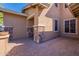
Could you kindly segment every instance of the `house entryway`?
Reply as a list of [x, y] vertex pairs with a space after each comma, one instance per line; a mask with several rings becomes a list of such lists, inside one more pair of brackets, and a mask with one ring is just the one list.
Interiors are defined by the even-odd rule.
[[32, 18], [28, 20], [28, 26], [27, 30], [28, 34], [28, 38], [31, 38], [33, 41], [34, 35], [34, 27], [33, 29], [34, 23], [34, 17], [32, 17]]
[[29, 27], [28, 30], [28, 38], [32, 38], [32, 40], [34, 35], [33, 32], [33, 27]]

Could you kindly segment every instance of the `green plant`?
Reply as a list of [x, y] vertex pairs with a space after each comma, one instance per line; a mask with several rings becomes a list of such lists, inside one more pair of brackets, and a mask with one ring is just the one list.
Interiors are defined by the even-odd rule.
[[4, 18], [0, 17], [0, 22], [1, 26], [3, 23], [3, 19]]
[[3, 14], [4, 13], [0, 12], [0, 25], [3, 25]]

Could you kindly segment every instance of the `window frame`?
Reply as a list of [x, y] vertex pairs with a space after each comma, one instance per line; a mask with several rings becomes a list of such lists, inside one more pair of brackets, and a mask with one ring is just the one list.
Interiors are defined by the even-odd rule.
[[[63, 29], [64, 27], [63, 32], [65, 34], [78, 34], [78, 29], [77, 22], [77, 18], [68, 18], [70, 19], [64, 19], [63, 24]], [[70, 20], [72, 20], [75, 19], [76, 24], [75, 27], [76, 28], [75, 33], [71, 33], [70, 30]], [[69, 21], [69, 32], [66, 33], [65, 30], [65, 21]]]
[[[53, 27], [54, 31], [55, 32], [59, 32], [59, 19], [58, 18], [54, 18], [53, 23], [54, 21], [53, 25], [54, 29]], [[55, 30], [55, 20], [57, 20], [58, 25], [57, 26], [58, 30]]]

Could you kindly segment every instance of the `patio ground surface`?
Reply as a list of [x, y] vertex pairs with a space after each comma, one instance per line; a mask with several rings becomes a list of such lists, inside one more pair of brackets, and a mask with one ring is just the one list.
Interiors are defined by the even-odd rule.
[[30, 39], [23, 39], [15, 40], [10, 43], [9, 44], [8, 50], [9, 49], [10, 50], [7, 54], [7, 56], [75, 56], [79, 55], [79, 40], [77, 39], [70, 39], [59, 37], [58, 38], [50, 40], [40, 44], [36, 44], [35, 42]]

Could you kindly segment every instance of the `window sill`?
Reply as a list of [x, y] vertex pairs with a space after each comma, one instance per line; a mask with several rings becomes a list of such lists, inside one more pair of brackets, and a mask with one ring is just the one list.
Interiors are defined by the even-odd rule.
[[58, 31], [53, 31], [56, 32], [60, 32]]
[[79, 33], [65, 33], [65, 32], [62, 34], [70, 34], [75, 35], [73, 34], [77, 35]]

